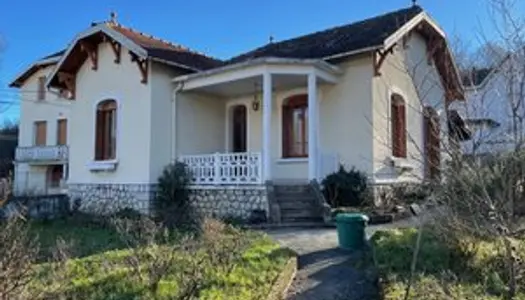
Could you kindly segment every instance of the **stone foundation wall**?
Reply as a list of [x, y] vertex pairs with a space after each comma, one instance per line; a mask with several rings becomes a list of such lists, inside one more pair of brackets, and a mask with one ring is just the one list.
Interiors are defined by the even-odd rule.
[[202, 215], [223, 218], [233, 217], [248, 220], [254, 217], [253, 211], [264, 211], [268, 219], [269, 212], [267, 194], [265, 186], [252, 186], [248, 187], [192, 187], [190, 191], [190, 199], [192, 206]]
[[112, 213], [124, 208], [131, 208], [145, 214], [150, 213], [151, 206], [151, 202], [154, 196], [156, 190], [156, 186], [151, 184], [68, 184], [68, 193], [72, 206], [79, 205], [80, 210], [86, 212], [102, 214], [107, 214]]

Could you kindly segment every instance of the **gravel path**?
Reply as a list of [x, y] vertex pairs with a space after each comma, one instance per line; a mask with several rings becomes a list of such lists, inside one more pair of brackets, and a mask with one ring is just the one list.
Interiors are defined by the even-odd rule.
[[[371, 264], [370, 251], [349, 251], [338, 248], [337, 234], [335, 228], [313, 229], [296, 229], [291, 228], [271, 230], [266, 232], [284, 246], [294, 249], [299, 255], [298, 264], [298, 272], [294, 281], [289, 290], [287, 300], [369, 300], [378, 299], [378, 290], [376, 285], [377, 275]], [[376, 230], [391, 228], [413, 226], [415, 219], [409, 219], [398, 223], [368, 227], [366, 233], [369, 238]]]

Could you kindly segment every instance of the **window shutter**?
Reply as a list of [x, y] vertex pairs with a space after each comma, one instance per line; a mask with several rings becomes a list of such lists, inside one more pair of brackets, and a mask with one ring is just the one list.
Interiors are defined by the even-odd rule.
[[45, 146], [46, 144], [47, 137], [46, 132], [46, 121], [38, 121], [34, 123], [35, 135], [35, 141], [34, 141], [36, 146]]
[[96, 116], [96, 132], [95, 153], [95, 158], [96, 160], [100, 160], [104, 159], [104, 134], [105, 124], [104, 111], [98, 110], [97, 109]]
[[407, 157], [406, 119], [405, 105], [402, 100], [396, 99], [393, 98], [391, 102], [391, 123], [392, 155], [395, 157]]
[[282, 124], [283, 128], [282, 137], [283, 157], [288, 157], [290, 156], [291, 140], [291, 132], [290, 134], [291, 126], [291, 110], [288, 105], [283, 105], [282, 112]]
[[61, 119], [57, 121], [57, 145], [66, 145], [67, 143], [67, 120], [65, 119]]
[[40, 100], [45, 100], [45, 94], [46, 96], [45, 89], [46, 76], [42, 76], [38, 78], [38, 88], [37, 99]]
[[407, 156], [407, 140], [406, 133], [407, 135], [406, 128], [406, 113], [405, 106], [405, 104], [398, 105], [398, 111], [399, 133], [399, 157], [403, 157], [406, 158]]

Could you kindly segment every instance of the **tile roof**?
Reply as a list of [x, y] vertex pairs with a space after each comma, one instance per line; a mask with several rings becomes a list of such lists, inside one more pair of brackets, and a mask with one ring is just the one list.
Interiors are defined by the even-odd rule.
[[377, 46], [383, 45], [384, 40], [391, 35], [411, 19], [423, 11], [421, 7], [415, 5], [410, 7], [354, 23], [333, 28], [298, 37], [283, 41], [268, 44], [264, 46], [232, 58], [227, 63], [235, 63], [261, 57], [302, 58], [300, 59], [315, 58], [321, 59], [335, 55]]
[[111, 28], [117, 31], [137, 44], [146, 50], [149, 56], [188, 67], [197, 71], [202, 70], [207, 70], [222, 65], [222, 61], [182, 46], [142, 33], [115, 23], [107, 22], [106, 24]]

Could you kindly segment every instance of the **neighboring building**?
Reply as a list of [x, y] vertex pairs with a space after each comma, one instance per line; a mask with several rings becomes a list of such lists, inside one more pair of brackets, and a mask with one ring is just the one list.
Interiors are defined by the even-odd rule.
[[68, 146], [68, 125], [70, 110], [72, 102], [64, 97], [65, 93], [50, 92], [46, 87], [47, 76], [51, 73], [64, 51], [60, 51], [34, 62], [30, 67], [17, 77], [11, 86], [20, 88], [21, 99], [20, 108], [20, 118], [18, 146], [15, 155], [15, 192], [19, 194], [60, 194], [65, 192], [69, 157]]
[[[273, 219], [285, 219], [284, 205], [280, 202], [278, 188], [284, 185], [318, 181], [337, 169], [340, 164], [367, 172], [372, 184], [382, 185], [437, 177], [444, 158], [439, 149], [441, 144], [460, 138], [449, 134], [451, 123], [447, 118], [449, 103], [464, 100], [462, 87], [442, 29], [417, 5], [363, 21], [280, 42], [273, 42], [225, 62], [125, 27], [113, 20], [96, 24], [78, 34], [46, 75], [49, 89], [68, 94], [68, 100], [57, 100], [71, 110], [68, 115], [68, 134], [69, 156], [63, 156], [68, 166], [66, 191], [74, 199], [79, 199], [86, 209], [92, 205], [127, 206], [147, 210], [159, 176], [166, 165], [178, 159], [186, 163], [193, 174], [192, 198], [202, 209], [246, 218], [255, 210], [262, 210]], [[57, 123], [58, 113], [39, 101], [22, 106], [21, 145], [39, 151], [39, 146], [28, 139], [42, 129], [33, 122], [41, 120]], [[13, 85], [29, 90], [42, 72], [16, 79]], [[48, 135], [46, 145], [55, 145], [52, 135]], [[28, 109], [46, 116], [30, 115]], [[18, 169], [25, 170], [27, 164], [19, 164]]]
[[462, 149], [465, 154], [471, 156], [482, 156], [501, 153], [515, 149], [525, 142], [525, 50], [505, 56], [502, 61], [490, 68], [473, 69], [463, 73], [463, 81], [468, 101], [454, 105], [464, 117], [468, 126], [473, 132], [472, 139], [462, 143]]

